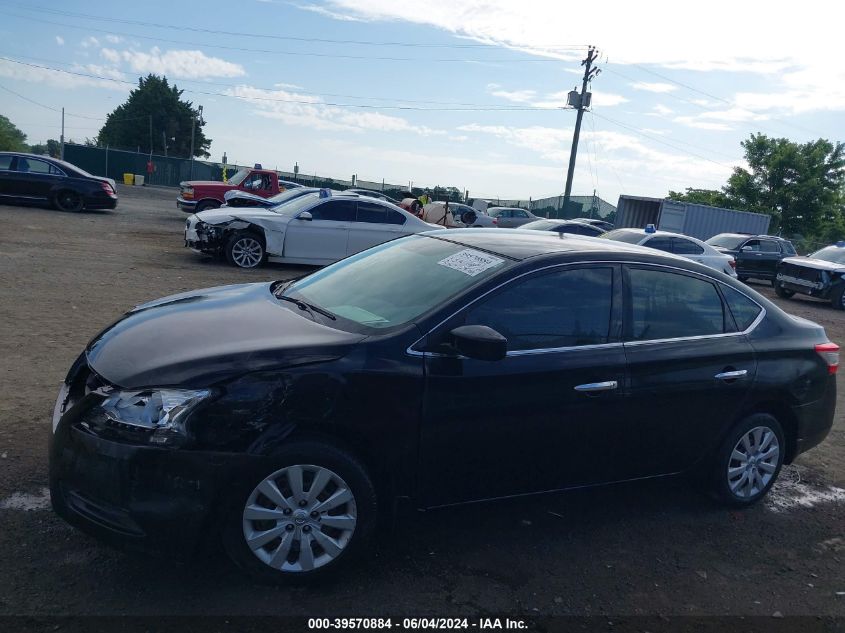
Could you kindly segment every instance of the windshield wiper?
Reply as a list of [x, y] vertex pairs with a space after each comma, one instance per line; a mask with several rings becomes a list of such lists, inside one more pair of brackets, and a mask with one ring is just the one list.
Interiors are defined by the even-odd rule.
[[333, 313], [318, 306], [316, 306], [295, 298], [283, 295], [276, 295], [278, 299], [290, 302], [296, 305], [300, 309], [312, 313], [316, 312], [332, 320], [336, 320], [337, 318]]

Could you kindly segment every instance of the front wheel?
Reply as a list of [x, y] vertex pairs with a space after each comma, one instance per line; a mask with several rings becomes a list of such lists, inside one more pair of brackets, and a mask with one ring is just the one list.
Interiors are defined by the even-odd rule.
[[261, 580], [280, 582], [310, 579], [344, 563], [365, 545], [376, 524], [377, 508], [375, 490], [366, 470], [353, 456], [342, 450], [322, 443], [302, 442], [285, 447], [273, 457], [278, 467], [264, 475], [260, 475], [234, 496], [223, 530], [224, 545], [231, 559], [244, 570]]
[[778, 477], [785, 455], [785, 440], [783, 430], [778, 420], [768, 414], [761, 413], [751, 415], [740, 422], [729, 434], [718, 450], [714, 460], [711, 475], [712, 490], [717, 499], [728, 505], [739, 507], [748, 506], [758, 501], [767, 493]]
[[79, 193], [69, 190], [64, 190], [57, 193], [54, 198], [55, 205], [59, 210], [67, 212], [80, 212], [83, 208], [83, 198]]
[[783, 285], [776, 280], [774, 283], [774, 287], [776, 295], [781, 298], [788, 299], [792, 297], [795, 293], [794, 291], [786, 289]]
[[199, 203], [192, 212], [195, 213], [199, 213], [203, 211], [220, 207], [222, 205], [216, 201], [208, 201], [208, 200]]
[[263, 240], [257, 234], [246, 232], [232, 234], [227, 243], [225, 249], [225, 254], [228, 261], [233, 265], [238, 267], [247, 269], [256, 268], [262, 265], [266, 258], [266, 254]]

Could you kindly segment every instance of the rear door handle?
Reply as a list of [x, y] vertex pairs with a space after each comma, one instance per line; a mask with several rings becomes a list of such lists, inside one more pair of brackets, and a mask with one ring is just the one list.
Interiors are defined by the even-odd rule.
[[716, 379], [726, 381], [733, 380], [745, 377], [747, 374], [747, 370], [738, 370], [734, 371], [728, 371], [717, 374], [713, 377]]
[[608, 381], [584, 384], [573, 387], [577, 392], [594, 392], [614, 390], [618, 388], [618, 382], [614, 380], [615, 381]]

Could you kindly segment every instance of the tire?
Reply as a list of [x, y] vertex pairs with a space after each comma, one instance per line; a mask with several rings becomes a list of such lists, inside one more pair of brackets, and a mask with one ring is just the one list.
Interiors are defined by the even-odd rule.
[[769, 414], [759, 413], [748, 416], [733, 428], [719, 448], [713, 460], [710, 475], [710, 489], [716, 499], [730, 507], [746, 507], [755, 503], [765, 496], [778, 477], [782, 466], [786, 448], [784, 432], [778, 420]]
[[255, 233], [247, 231], [243, 231], [235, 233], [229, 237], [225, 247], [225, 255], [228, 262], [237, 267], [247, 269], [257, 268], [261, 266], [265, 263], [267, 256], [263, 237]]
[[838, 290], [834, 291], [833, 296], [830, 300], [830, 304], [837, 310], [845, 310], [845, 284]]
[[792, 297], [795, 293], [794, 291], [786, 289], [784, 286], [776, 281], [774, 283], [774, 289], [777, 296], [781, 298], [788, 299]]
[[82, 196], [77, 192], [70, 190], [63, 190], [58, 192], [54, 196], [54, 204], [58, 210], [66, 212], [78, 212], [83, 209], [84, 203]]
[[217, 201], [203, 201], [196, 205], [193, 213], [198, 213], [210, 209], [218, 208], [222, 205]]
[[[366, 549], [375, 529], [378, 514], [375, 488], [365, 468], [355, 457], [344, 450], [319, 442], [298, 442], [282, 448], [273, 456], [272, 465], [253, 477], [232, 494], [225, 510], [222, 533], [224, 549], [235, 564], [257, 580], [274, 583], [309, 581], [333, 573]], [[312, 496], [311, 489], [315, 482], [322, 482], [323, 487]], [[295, 485], [302, 491], [298, 503], [293, 490]]]

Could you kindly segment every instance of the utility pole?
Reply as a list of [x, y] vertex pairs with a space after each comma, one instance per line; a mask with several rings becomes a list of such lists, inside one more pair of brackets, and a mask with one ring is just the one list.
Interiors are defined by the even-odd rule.
[[64, 157], [65, 135], [64, 133], [65, 129], [65, 110], [63, 106], [62, 111], [61, 138], [60, 158], [64, 161]]
[[584, 111], [590, 107], [592, 94], [586, 91], [592, 79], [602, 71], [591, 66], [599, 54], [595, 47], [590, 46], [587, 56], [580, 64], [585, 68], [580, 96], [575, 89], [569, 93], [568, 105], [575, 107], [577, 111], [576, 123], [574, 130], [564, 196], [563, 211], [565, 214], [570, 197], [582, 120]]
[[190, 147], [190, 175], [189, 180], [193, 180], [194, 156], [194, 147], [195, 127], [196, 123], [197, 115], [198, 114], [201, 120], [203, 108], [202, 104], [198, 108], [198, 112], [194, 116], [192, 120], [191, 142]]
[[164, 151], [164, 156], [166, 157], [168, 156], [168, 152], [166, 134], [165, 130], [162, 130], [163, 147]]
[[152, 159], [153, 147], [152, 121], [152, 114], [148, 115], [149, 119], [149, 136], [150, 150], [149, 157], [150, 155], [150, 160]]

